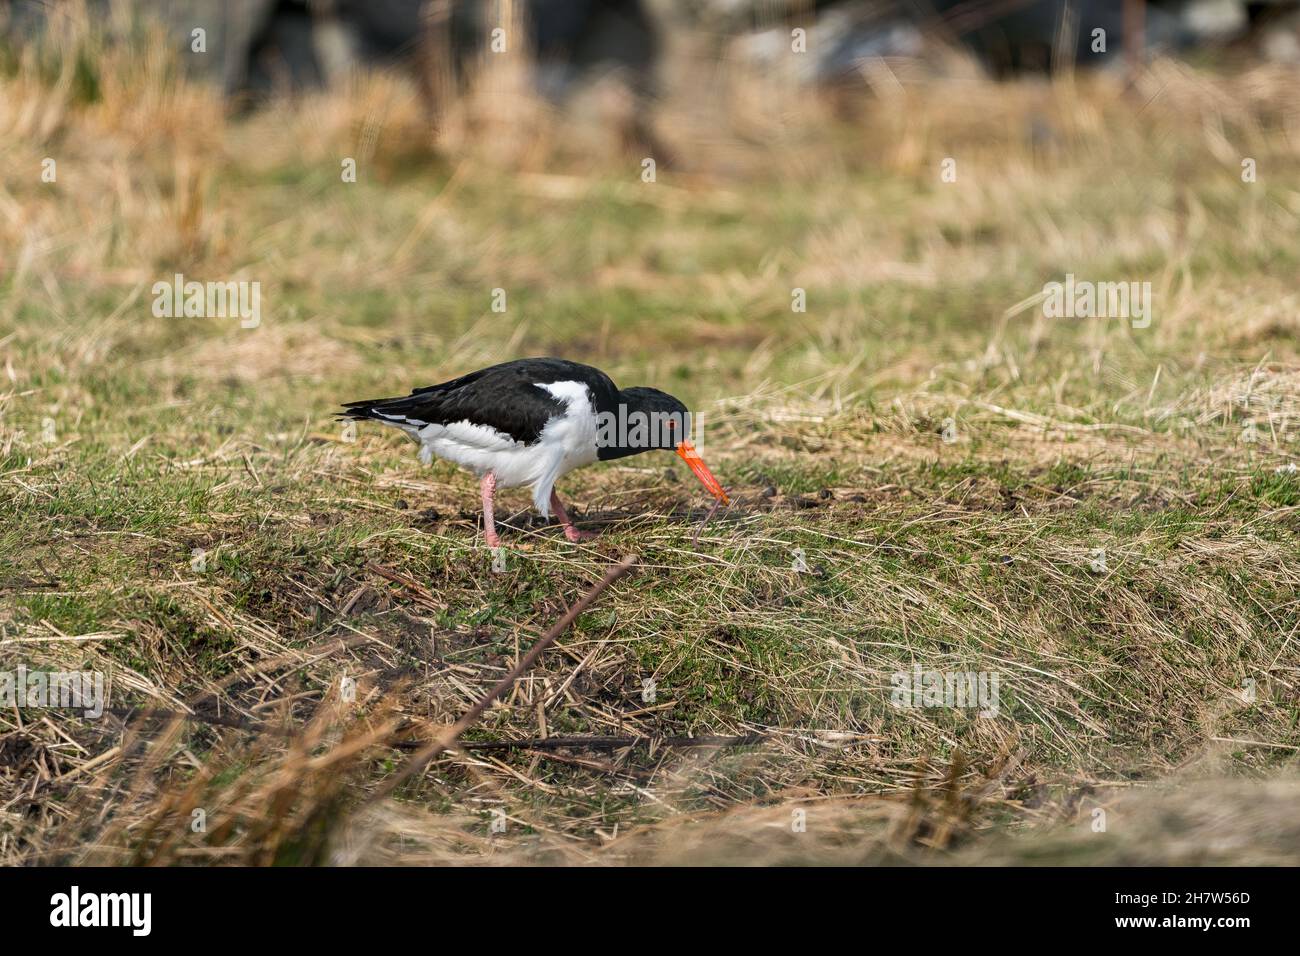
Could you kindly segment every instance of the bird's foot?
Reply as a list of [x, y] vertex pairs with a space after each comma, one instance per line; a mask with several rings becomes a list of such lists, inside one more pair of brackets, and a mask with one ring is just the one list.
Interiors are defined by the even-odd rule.
[[582, 531], [571, 525], [567, 525], [564, 529], [565, 536], [570, 542], [577, 543], [598, 537], [597, 532], [588, 532]]
[[502, 544], [500, 537], [495, 531], [489, 531], [484, 533], [484, 538], [485, 542], [489, 548], [494, 549], [500, 548]]

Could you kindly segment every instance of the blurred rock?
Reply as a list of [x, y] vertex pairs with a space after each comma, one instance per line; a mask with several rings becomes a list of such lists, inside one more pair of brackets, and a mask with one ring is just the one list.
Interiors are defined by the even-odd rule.
[[[496, 5], [475, 0], [340, 0], [319, 4], [295, 0], [246, 0], [229, 8], [240, 24], [226, 73], [226, 87], [230, 96], [255, 98], [283, 85], [296, 90], [320, 85], [325, 77], [361, 65], [401, 65], [416, 68], [445, 69], [459, 81], [473, 60], [486, 50], [492, 30], [498, 26]], [[576, 83], [594, 70], [619, 70], [634, 93], [652, 93], [659, 46], [655, 26], [640, 0], [517, 0], [529, 47], [536, 60], [535, 82], [539, 92], [557, 101], [565, 97]], [[451, 62], [430, 64], [422, 58], [433, 54], [426, 45], [432, 45]]]
[[1258, 53], [1267, 61], [1300, 65], [1300, 9], [1285, 9], [1273, 4], [1265, 5], [1251, 5], [1252, 31]]
[[[1054, 65], [1103, 66], [1122, 58], [1125, 48], [1124, 0], [1021, 0], [1001, 3], [966, 0], [929, 0], [924, 5], [901, 0], [707, 0], [693, 7], [693, 19], [724, 35], [732, 35], [731, 51], [747, 62], [763, 68], [792, 53], [791, 29], [806, 30], [806, 52], [796, 64], [796, 76], [808, 83], [827, 84], [855, 78], [863, 63], [876, 58], [918, 58], [940, 68], [935, 52], [942, 43], [967, 50], [995, 77], [1052, 69]], [[1148, 0], [1143, 10], [1143, 56], [1183, 52], [1206, 46], [1220, 46], [1245, 36], [1259, 19], [1258, 7], [1273, 11], [1296, 10], [1297, 0], [1248, 3], [1244, 0]], [[1290, 56], [1292, 31], [1282, 28], [1270, 42], [1273, 57]]]

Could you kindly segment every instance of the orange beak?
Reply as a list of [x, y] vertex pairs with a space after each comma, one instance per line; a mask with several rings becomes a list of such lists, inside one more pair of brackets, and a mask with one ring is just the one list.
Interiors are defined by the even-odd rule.
[[725, 491], [706, 465], [692, 444], [684, 440], [678, 444], [676, 452], [684, 460], [708, 491], [717, 499], [725, 504], [729, 504], [729, 499]]

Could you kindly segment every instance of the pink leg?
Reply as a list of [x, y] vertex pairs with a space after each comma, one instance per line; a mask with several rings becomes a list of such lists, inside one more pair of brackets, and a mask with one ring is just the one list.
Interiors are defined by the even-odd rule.
[[484, 516], [484, 539], [489, 547], [494, 548], [501, 546], [501, 541], [495, 529], [493, 510], [493, 500], [496, 484], [495, 473], [489, 472], [482, 477], [480, 484]]
[[550, 498], [551, 508], [563, 526], [566, 537], [572, 542], [577, 542], [597, 536], [593, 533], [580, 531], [572, 523], [556, 491], [552, 490]]

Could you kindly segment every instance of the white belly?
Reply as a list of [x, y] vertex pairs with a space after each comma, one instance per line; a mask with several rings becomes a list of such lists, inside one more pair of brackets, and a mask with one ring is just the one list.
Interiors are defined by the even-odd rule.
[[495, 475], [498, 487], [532, 487], [534, 504], [544, 516], [549, 516], [550, 493], [557, 479], [572, 469], [598, 460], [596, 420], [584, 384], [569, 382], [540, 385], [566, 403], [565, 414], [549, 421], [536, 443], [526, 444], [490, 427], [463, 422], [444, 425], [430, 424], [417, 429], [408, 425], [405, 429], [420, 441], [420, 458], [427, 464], [433, 456], [458, 464], [481, 476], [491, 472]]

